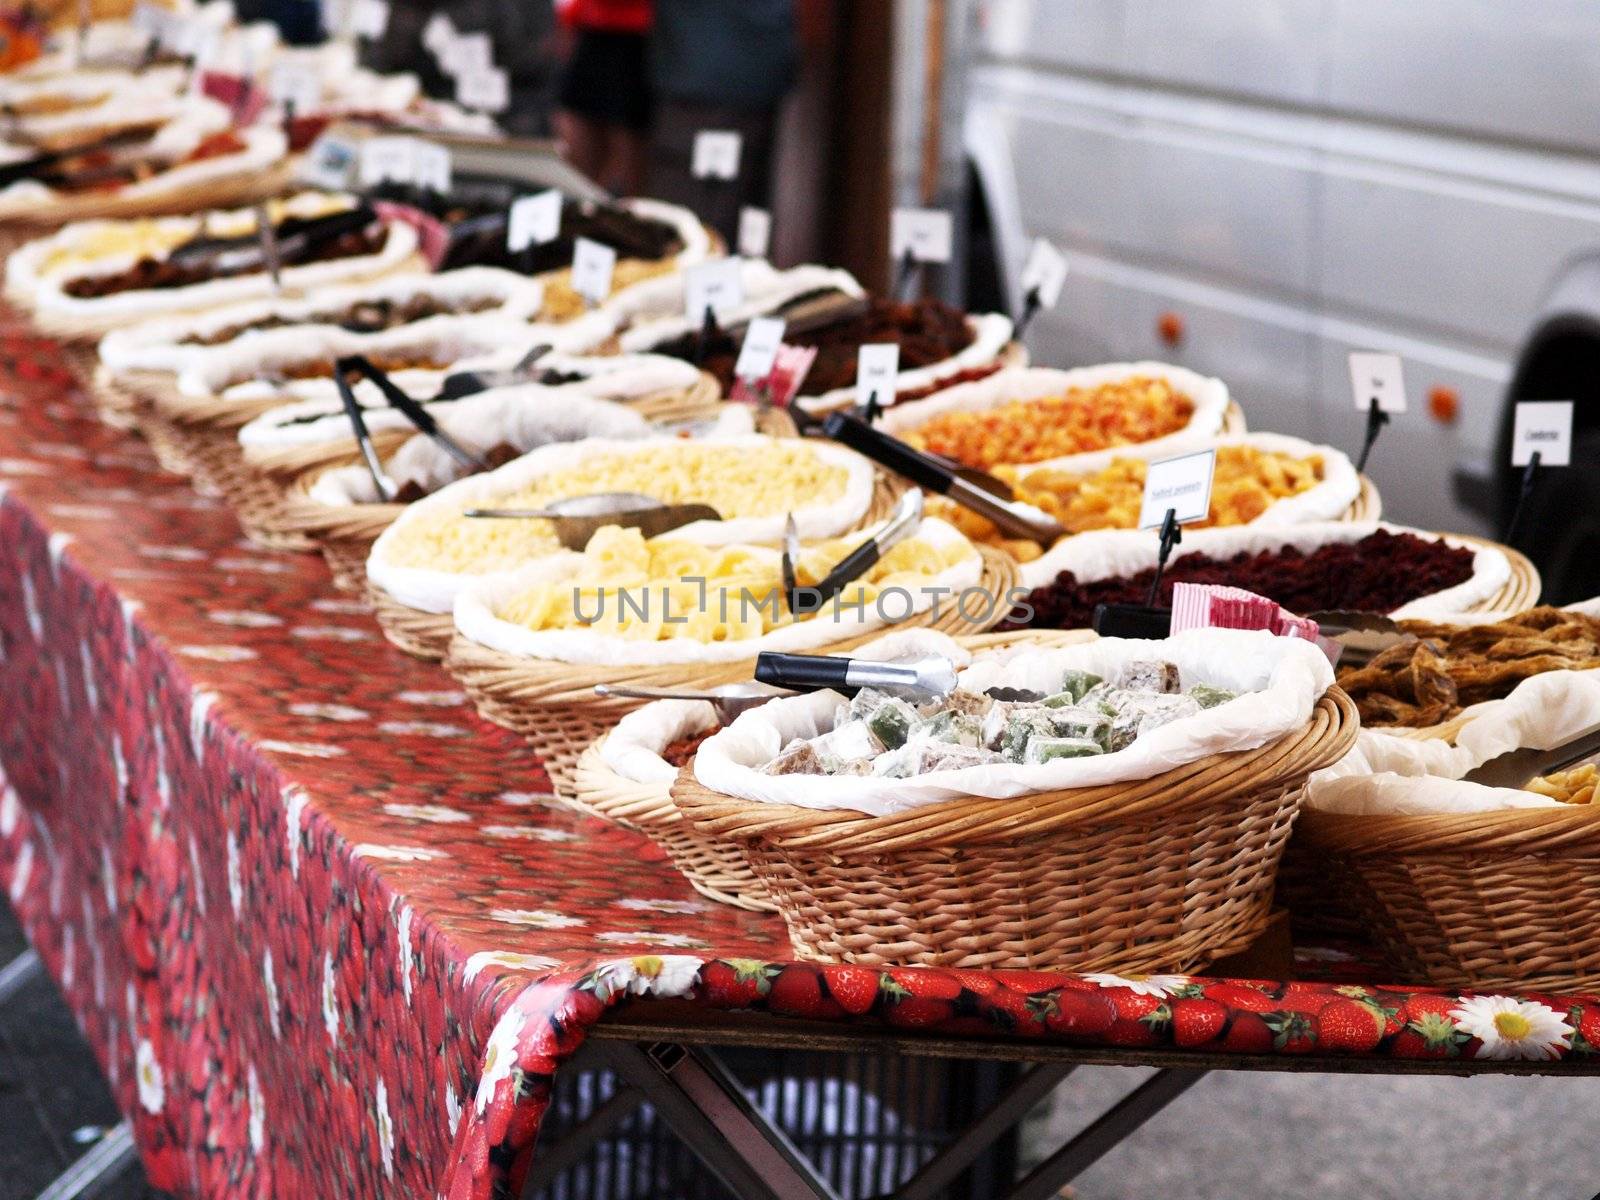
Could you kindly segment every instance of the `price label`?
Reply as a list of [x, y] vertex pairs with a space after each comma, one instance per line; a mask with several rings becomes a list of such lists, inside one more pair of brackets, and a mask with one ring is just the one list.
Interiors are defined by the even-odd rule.
[[492, 113], [502, 113], [510, 107], [510, 81], [508, 73], [503, 69], [491, 66], [485, 69], [465, 72], [457, 76], [455, 93], [457, 103], [469, 109]]
[[342, 139], [324, 134], [314, 142], [303, 162], [299, 172], [300, 178], [309, 185], [330, 190], [343, 190], [350, 187], [356, 175], [360, 156], [356, 147]]
[[740, 255], [747, 258], [764, 259], [768, 254], [772, 219], [770, 211], [760, 207], [745, 206], [740, 211], [737, 235], [737, 248]]
[[454, 24], [446, 13], [437, 12], [430, 17], [423, 30], [422, 43], [437, 59], [442, 57], [446, 49], [458, 36]]
[[708, 309], [716, 317], [743, 302], [741, 260], [736, 257], [713, 260], [690, 267], [685, 272], [685, 313], [688, 320], [697, 325], [702, 322]]
[[691, 176], [697, 179], [719, 179], [729, 181], [738, 178], [742, 147], [742, 137], [738, 132], [726, 130], [703, 130], [696, 133], [692, 147]]
[[781, 318], [762, 317], [750, 320], [735, 367], [735, 377], [750, 380], [764, 379], [772, 372], [787, 323]]
[[1167, 510], [1173, 510], [1179, 524], [1203, 519], [1209, 511], [1216, 452], [1212, 449], [1148, 463], [1138, 528], [1143, 529], [1162, 526]]
[[1539, 453], [1541, 466], [1570, 466], [1574, 404], [1570, 401], [1518, 402], [1515, 407], [1511, 465], [1519, 467], [1528, 465], [1534, 452]]
[[135, 28], [150, 38], [165, 39], [169, 18], [168, 10], [154, 4], [142, 0], [135, 6], [132, 16], [132, 23]]
[[268, 89], [272, 102], [281, 107], [292, 107], [297, 114], [308, 114], [320, 105], [322, 93], [321, 73], [311, 63], [292, 61], [281, 61], [274, 65], [269, 76]]
[[896, 208], [891, 215], [891, 255], [897, 263], [909, 254], [916, 261], [928, 263], [946, 263], [951, 259], [953, 246], [953, 222], [950, 214], [944, 210], [919, 208]]
[[591, 304], [601, 304], [610, 294], [617, 253], [612, 247], [586, 238], [576, 238], [574, 245], [574, 254], [572, 270], [572, 287]]
[[451, 155], [445, 147], [407, 137], [375, 137], [362, 143], [360, 154], [360, 180], [363, 187], [373, 187], [387, 181], [410, 184], [443, 194], [450, 190], [451, 176]]
[[1068, 265], [1065, 256], [1050, 242], [1043, 238], [1035, 238], [1021, 277], [1023, 294], [1036, 293], [1041, 308], [1053, 308], [1058, 301], [1068, 273]]
[[1349, 366], [1354, 404], [1357, 411], [1368, 412], [1375, 399], [1380, 410], [1387, 413], [1405, 413], [1407, 405], [1401, 358], [1397, 355], [1385, 353], [1354, 352], [1349, 355]]
[[895, 343], [862, 344], [858, 351], [858, 368], [856, 384], [856, 407], [865, 409], [874, 398], [879, 408], [889, 408], [895, 403], [900, 347]]
[[466, 74], [489, 70], [494, 67], [492, 39], [486, 31], [458, 34], [451, 42], [447, 43], [440, 57], [440, 67], [447, 74], [460, 78]]
[[552, 189], [517, 199], [510, 207], [507, 228], [507, 249], [515, 254], [531, 246], [551, 242], [559, 235], [562, 206], [562, 197], [559, 191]]
[[350, 31], [352, 35], [370, 40], [380, 39], [387, 30], [390, 14], [390, 7], [386, 0], [355, 0], [350, 10]]

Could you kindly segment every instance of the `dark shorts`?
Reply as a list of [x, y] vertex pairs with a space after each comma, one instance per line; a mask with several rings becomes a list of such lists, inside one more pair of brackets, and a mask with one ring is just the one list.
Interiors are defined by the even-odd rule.
[[583, 30], [578, 33], [572, 56], [562, 76], [558, 96], [559, 107], [593, 120], [615, 124], [642, 131], [650, 126], [652, 103], [647, 57], [647, 44], [645, 35], [604, 31]]

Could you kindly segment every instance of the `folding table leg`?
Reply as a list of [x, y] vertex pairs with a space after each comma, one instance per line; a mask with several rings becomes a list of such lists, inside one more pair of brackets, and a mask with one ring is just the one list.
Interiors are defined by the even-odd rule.
[[587, 1117], [539, 1152], [535, 1159], [523, 1187], [522, 1196], [532, 1196], [551, 1183], [564, 1171], [579, 1161], [599, 1141], [640, 1107], [645, 1098], [637, 1088], [620, 1085], [614, 1093], [594, 1108]]
[[26, 950], [0, 968], [0, 1005], [5, 1004], [37, 975], [42, 971], [42, 963], [36, 951], [30, 948]]
[[708, 1169], [743, 1200], [838, 1200], [835, 1193], [798, 1151], [788, 1137], [751, 1104], [739, 1084], [707, 1050], [668, 1043], [643, 1044], [595, 1042], [590, 1047], [614, 1073], [641, 1092], [660, 1117]]
[[1169, 1068], [1157, 1072], [1041, 1163], [1010, 1192], [1006, 1200], [1051, 1200], [1068, 1184], [1206, 1074], [1204, 1070], [1184, 1070]]
[[894, 1200], [933, 1200], [942, 1194], [962, 1172], [998, 1139], [1022, 1120], [1033, 1107], [1051, 1093], [1075, 1068], [1071, 1065], [1050, 1064], [1033, 1067], [1019, 1078], [987, 1111], [923, 1165], [911, 1179], [893, 1193]]
[[136, 1155], [130, 1125], [124, 1121], [111, 1129], [86, 1153], [36, 1196], [35, 1200], [89, 1200], [98, 1195], [131, 1166]]

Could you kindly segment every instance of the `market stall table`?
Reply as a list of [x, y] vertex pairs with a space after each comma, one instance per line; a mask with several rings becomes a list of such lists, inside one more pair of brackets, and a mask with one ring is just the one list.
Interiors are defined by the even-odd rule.
[[[1037, 1063], [897, 1194], [932, 1196], [1080, 1061], [1166, 1068], [1022, 1181], [1015, 1196], [1048, 1196], [1211, 1068], [1592, 1073], [1600, 1064], [1600, 997], [1522, 996], [1505, 1002], [1523, 1021], [1496, 1024], [1485, 1003], [1344, 981], [1274, 984], [1156, 976], [1149, 979], [932, 970], [881, 972], [795, 963], [779, 921], [700, 899], [649, 842], [556, 804], [534, 753], [515, 736], [479, 720], [449, 676], [390, 649], [362, 604], [333, 590], [320, 558], [255, 549], [223, 506], [162, 471], [137, 439], [96, 423], [55, 347], [10, 319], [0, 337], [0, 882], [102, 1061], [155, 1186], [188, 1195], [515, 1196], [527, 1175], [546, 1181], [645, 1100], [741, 1195], [830, 1195], [828, 1187], [734, 1085], [710, 1048], [717, 1044], [1021, 1060]], [[533, 1150], [556, 1070], [577, 1056], [613, 1070], [627, 1086], [562, 1141]]]

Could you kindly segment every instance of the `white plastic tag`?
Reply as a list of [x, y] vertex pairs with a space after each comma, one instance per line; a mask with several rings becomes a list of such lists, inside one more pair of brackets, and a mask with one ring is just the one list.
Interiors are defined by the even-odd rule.
[[858, 370], [856, 384], [856, 407], [865, 407], [875, 398], [879, 408], [890, 408], [895, 402], [900, 346], [895, 343], [862, 344], [858, 350]]
[[296, 114], [305, 115], [320, 106], [322, 94], [322, 83], [320, 74], [314, 66], [306, 62], [289, 60], [274, 65], [269, 76], [268, 85], [269, 95], [275, 105], [292, 107]]
[[685, 315], [690, 322], [698, 326], [704, 319], [707, 309], [717, 316], [743, 302], [741, 263], [740, 258], [725, 258], [712, 260], [687, 268], [685, 272]]
[[741, 256], [754, 259], [764, 259], [768, 256], [772, 218], [769, 209], [747, 206], [741, 209], [737, 234], [737, 248]]
[[562, 195], [558, 190], [551, 189], [519, 198], [510, 207], [507, 228], [507, 249], [514, 253], [522, 251], [531, 245], [543, 244], [553, 240], [559, 235], [562, 204]]
[[462, 33], [446, 44], [440, 56], [440, 66], [445, 73], [459, 78], [467, 74], [487, 70], [493, 67], [493, 51], [492, 40], [488, 32], [476, 31], [468, 33]]
[[490, 66], [483, 69], [476, 69], [463, 72], [457, 77], [455, 93], [457, 103], [466, 108], [489, 113], [503, 113], [510, 107], [510, 81], [508, 73], [504, 69]]
[[1539, 453], [1541, 466], [1570, 466], [1574, 404], [1570, 401], [1533, 401], [1517, 403], [1515, 407], [1511, 464], [1517, 467], [1527, 466], [1534, 452]]
[[696, 133], [692, 147], [691, 174], [693, 178], [732, 180], [738, 177], [742, 148], [742, 137], [738, 132], [726, 130], [703, 130]]
[[953, 222], [950, 214], [944, 210], [920, 208], [895, 208], [891, 215], [891, 256], [897, 264], [909, 253], [916, 261], [928, 263], [945, 263], [951, 259], [953, 244]]
[[762, 317], [753, 319], [749, 322], [735, 367], [735, 377], [748, 380], [761, 380], [771, 374], [787, 323], [782, 318]]
[[574, 254], [572, 270], [572, 287], [591, 304], [603, 303], [610, 295], [617, 252], [610, 246], [585, 238], [577, 238], [574, 244]]
[[446, 47], [452, 43], [458, 35], [454, 24], [446, 13], [438, 12], [430, 17], [423, 30], [422, 43], [436, 58], [441, 57]]
[[1148, 463], [1138, 528], [1143, 529], [1162, 526], [1167, 510], [1173, 510], [1179, 524], [1203, 519], [1209, 511], [1216, 452], [1210, 449], [1159, 461]]
[[371, 40], [381, 38], [387, 30], [390, 14], [390, 7], [386, 0], [354, 0], [350, 13], [350, 31], [354, 36]]
[[1068, 273], [1068, 265], [1065, 256], [1050, 242], [1043, 238], [1035, 238], [1021, 277], [1023, 295], [1036, 291], [1040, 308], [1053, 308], [1058, 301]]
[[1352, 352], [1349, 356], [1349, 368], [1355, 409], [1364, 412], [1369, 411], [1373, 401], [1377, 401], [1380, 411], [1388, 413], [1405, 413], [1407, 405], [1401, 358], [1397, 355], [1388, 353]]

